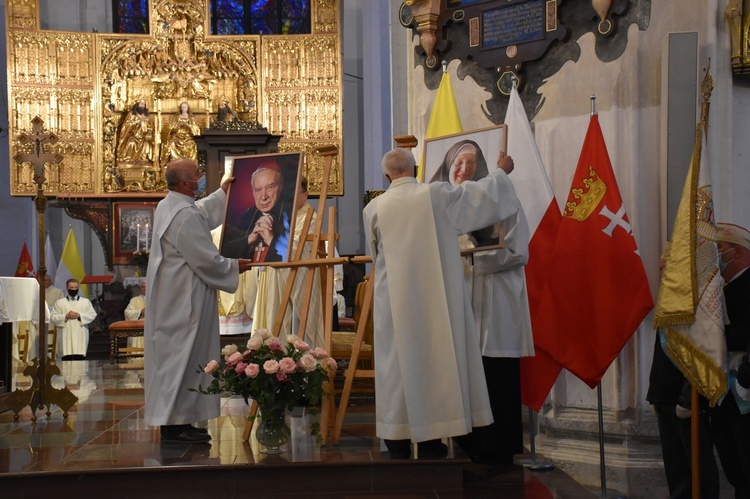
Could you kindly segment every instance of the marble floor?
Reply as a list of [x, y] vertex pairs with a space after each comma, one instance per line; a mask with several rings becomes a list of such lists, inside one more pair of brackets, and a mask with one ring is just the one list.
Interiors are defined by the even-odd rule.
[[[62, 377], [53, 379], [53, 387], [67, 386], [79, 399], [65, 420], [61, 410], [53, 405], [50, 417], [40, 410], [34, 422], [30, 407], [23, 408], [17, 421], [11, 411], [0, 412], [0, 489], [2, 497], [37, 497], [41, 491], [50, 491], [61, 497], [100, 492], [116, 497], [321, 497], [488, 498], [569, 498], [592, 497], [592, 493], [559, 470], [533, 472], [519, 465], [496, 467], [473, 464], [453, 445], [447, 459], [392, 461], [374, 434], [374, 399], [368, 395], [352, 396], [339, 445], [319, 445], [309, 431], [314, 416], [300, 407], [287, 417], [293, 435], [280, 455], [268, 455], [252, 435], [248, 442], [241, 441], [248, 409], [241, 398], [223, 397], [221, 416], [206, 423], [212, 439], [210, 445], [169, 445], [160, 443], [158, 429], [144, 424], [143, 369], [138, 360], [114, 365], [105, 360], [62, 361]], [[27, 389], [30, 380], [19, 372], [22, 366], [15, 366], [14, 388]]]

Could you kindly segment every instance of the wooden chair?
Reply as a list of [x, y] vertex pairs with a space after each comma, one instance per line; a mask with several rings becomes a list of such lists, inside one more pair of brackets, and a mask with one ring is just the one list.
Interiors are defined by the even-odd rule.
[[24, 321], [21, 323], [19, 323], [18, 328], [17, 338], [18, 344], [18, 357], [20, 361], [25, 363], [28, 361], [29, 339], [29, 322]]
[[142, 357], [144, 349], [137, 347], [131, 347], [119, 348], [119, 338], [125, 338], [143, 336], [144, 332], [144, 320], [133, 320], [131, 321], [118, 321], [109, 325], [110, 343], [110, 360], [112, 364], [117, 363], [120, 357]]
[[47, 352], [48, 357], [54, 359], [57, 351], [57, 328], [51, 325], [50, 329], [48, 331], [47, 340], [48, 354]]
[[[356, 287], [354, 302], [354, 324], [353, 331], [333, 331], [332, 336], [332, 347], [331, 356], [338, 361], [351, 358], [357, 330], [364, 305], [365, 292], [371, 277], [367, 275]], [[374, 369], [373, 360], [373, 323], [372, 314], [369, 314], [364, 327], [363, 339], [359, 349], [359, 354], [356, 369], [370, 370]], [[374, 389], [372, 377], [352, 387], [352, 392], [372, 392]]]

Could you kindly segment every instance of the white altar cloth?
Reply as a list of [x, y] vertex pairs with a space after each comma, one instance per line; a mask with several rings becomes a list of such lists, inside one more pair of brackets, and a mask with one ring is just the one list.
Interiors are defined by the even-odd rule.
[[[25, 277], [0, 277], [0, 322], [13, 322], [13, 357], [19, 359], [17, 334], [19, 328], [28, 326], [18, 324], [24, 321], [29, 321], [29, 351], [28, 360], [38, 356], [38, 329], [36, 325], [39, 315], [39, 285], [36, 279]], [[50, 317], [49, 309], [45, 303], [44, 307], [45, 313], [45, 323], [49, 323]]]

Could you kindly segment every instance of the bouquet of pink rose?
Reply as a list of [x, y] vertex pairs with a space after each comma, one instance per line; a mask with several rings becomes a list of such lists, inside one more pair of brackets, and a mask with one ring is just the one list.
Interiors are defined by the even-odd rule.
[[242, 396], [247, 404], [250, 397], [257, 402], [261, 410], [291, 410], [305, 400], [313, 405], [317, 404], [323, 395], [323, 383], [329, 379], [328, 369], [336, 371], [337, 365], [324, 349], [318, 347], [313, 349], [304, 341], [293, 335], [288, 336], [285, 341], [273, 336], [267, 329], [257, 329], [246, 344], [246, 349], [241, 351], [237, 345], [228, 345], [221, 350], [224, 357], [222, 361], [211, 360], [202, 371], [214, 378], [206, 388], [200, 386], [191, 390], [206, 394], [230, 393]]

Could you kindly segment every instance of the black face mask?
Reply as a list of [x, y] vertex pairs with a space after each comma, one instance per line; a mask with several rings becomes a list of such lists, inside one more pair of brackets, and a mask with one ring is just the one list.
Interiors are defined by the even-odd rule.
[[68, 292], [69, 296], [73, 297], [74, 299], [78, 294], [79, 289], [71, 290], [69, 289]]

